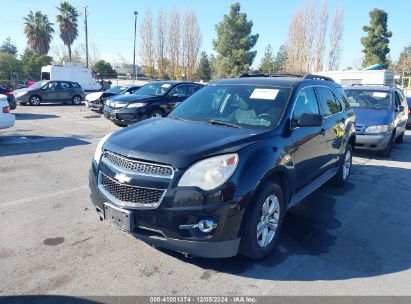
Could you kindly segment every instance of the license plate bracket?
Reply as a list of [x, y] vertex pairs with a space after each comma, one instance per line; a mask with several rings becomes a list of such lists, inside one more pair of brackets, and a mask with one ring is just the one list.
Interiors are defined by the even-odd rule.
[[134, 225], [133, 222], [133, 215], [131, 211], [124, 209], [120, 208], [109, 203], [104, 203], [104, 219], [112, 223], [117, 227], [122, 230], [127, 231], [131, 231]]

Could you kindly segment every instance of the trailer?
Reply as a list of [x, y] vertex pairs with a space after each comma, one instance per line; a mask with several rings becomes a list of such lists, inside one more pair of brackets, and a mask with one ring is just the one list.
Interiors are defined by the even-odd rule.
[[83, 67], [82, 63], [77, 63], [63, 62], [63, 66], [51, 65], [43, 66], [41, 70], [41, 80], [50, 80], [71, 81], [79, 83], [82, 87], [84, 91], [90, 92], [102, 90], [101, 84], [97, 83], [93, 78], [91, 69]]
[[390, 86], [394, 85], [394, 73], [390, 71], [386, 70], [347, 70], [343, 71], [338, 71], [316, 72], [315, 74], [326, 76], [332, 78], [336, 82], [340, 84], [344, 87], [347, 87], [355, 84], [370, 85], [386, 85]]

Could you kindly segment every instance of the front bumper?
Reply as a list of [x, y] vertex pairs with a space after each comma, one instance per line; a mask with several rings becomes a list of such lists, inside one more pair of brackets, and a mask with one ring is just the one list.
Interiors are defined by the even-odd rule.
[[108, 119], [116, 123], [127, 125], [129, 125], [135, 123], [144, 119], [147, 118], [146, 114], [145, 107], [139, 108], [124, 108], [120, 110], [113, 110], [107, 109], [107, 105], [104, 108], [104, 116]]
[[377, 150], [381, 150], [385, 148], [389, 142], [391, 138], [391, 134], [390, 133], [387, 133], [383, 134], [377, 134], [373, 135], [369, 134], [357, 134], [356, 137], [356, 143], [355, 148], [358, 149]]
[[[214, 193], [205, 195], [198, 191], [190, 190], [185, 192], [169, 189], [160, 206], [155, 209], [134, 209], [124, 208], [133, 213], [133, 227], [129, 233], [135, 237], [144, 241], [149, 244], [171, 250], [208, 258], [218, 258], [231, 257], [237, 254], [240, 242], [239, 231], [244, 210], [235, 207], [238, 201], [229, 201], [222, 203], [218, 193]], [[89, 176], [90, 199], [103, 219], [104, 203], [116, 204], [108, 199], [99, 189], [97, 183], [97, 171], [92, 165]], [[192, 224], [203, 218], [215, 218], [218, 223], [217, 228], [208, 234], [203, 233], [197, 229], [190, 230], [180, 229], [180, 225]]]
[[29, 101], [29, 96], [30, 98], [29, 94], [24, 94], [26, 95], [19, 96], [15, 96], [15, 100], [20, 104], [24, 103], [23, 104], [30, 102]]

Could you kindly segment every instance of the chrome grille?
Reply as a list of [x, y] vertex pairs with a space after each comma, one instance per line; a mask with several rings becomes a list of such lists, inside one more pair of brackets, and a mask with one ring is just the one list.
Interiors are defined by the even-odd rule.
[[356, 125], [355, 128], [356, 132], [362, 132], [364, 127], [365, 126], [360, 126]]
[[124, 171], [145, 175], [160, 177], [172, 178], [174, 173], [172, 167], [150, 163], [143, 162], [130, 159], [108, 151], [104, 152], [103, 161], [107, 162], [115, 166]]
[[99, 183], [104, 190], [106, 192], [117, 200], [120, 205], [126, 205], [130, 207], [137, 207], [141, 206], [152, 207], [156, 207], [160, 204], [163, 197], [165, 193], [166, 189], [156, 189], [140, 187], [126, 185], [118, 182], [112, 179], [104, 174], [100, 172], [100, 179]]

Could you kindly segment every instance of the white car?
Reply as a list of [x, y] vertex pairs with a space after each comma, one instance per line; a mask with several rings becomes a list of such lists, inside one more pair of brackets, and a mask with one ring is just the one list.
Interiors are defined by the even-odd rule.
[[5, 95], [0, 95], [0, 129], [10, 128], [10, 127], [14, 126], [15, 122], [15, 115], [11, 114], [9, 104]]

